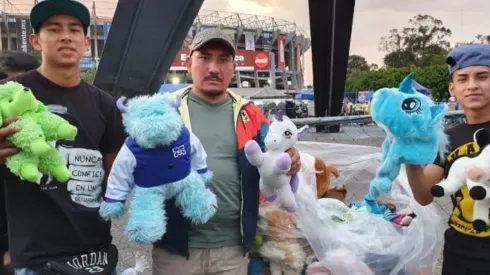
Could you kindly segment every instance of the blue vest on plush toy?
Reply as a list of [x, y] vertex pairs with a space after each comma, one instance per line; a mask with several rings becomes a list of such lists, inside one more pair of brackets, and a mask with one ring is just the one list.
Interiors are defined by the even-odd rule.
[[187, 128], [183, 127], [180, 135], [178, 139], [169, 145], [160, 147], [153, 149], [146, 149], [139, 146], [133, 138], [127, 138], [126, 145], [133, 154], [137, 162], [137, 165], [134, 171], [135, 184], [140, 187], [152, 187], [159, 186], [181, 180], [187, 177], [191, 171], [191, 157], [190, 134]]

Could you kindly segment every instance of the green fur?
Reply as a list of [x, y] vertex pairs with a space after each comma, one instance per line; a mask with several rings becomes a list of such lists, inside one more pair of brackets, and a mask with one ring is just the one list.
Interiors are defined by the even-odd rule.
[[[39, 125], [31, 119], [27, 117], [28, 118], [23, 118], [17, 121], [12, 123], [11, 126], [17, 126], [21, 127], [22, 131], [16, 133], [10, 136], [8, 139], [19, 148], [25, 151], [34, 153], [36, 155], [41, 155], [49, 149], [49, 146], [46, 142], [45, 136], [43, 131]], [[45, 148], [39, 150], [39, 147], [43, 146], [43, 142], [45, 147]]]
[[31, 182], [35, 182], [38, 177], [38, 171], [36, 171], [36, 176], [30, 176], [25, 174], [25, 169], [23, 175], [22, 170], [23, 166], [28, 168], [31, 167], [37, 168], [39, 164], [39, 160], [37, 156], [36, 156], [31, 153], [25, 151], [21, 151], [14, 155], [7, 158], [6, 161], [6, 165], [10, 170], [14, 174], [23, 180], [26, 180]]
[[12, 173], [27, 181], [33, 182], [37, 181], [39, 172], [52, 176], [60, 182], [67, 182], [71, 176], [64, 160], [55, 148], [47, 143], [48, 141], [65, 140], [74, 140], [77, 133], [77, 128], [71, 125], [64, 119], [54, 114], [49, 112], [47, 107], [35, 98], [31, 90], [16, 82], [10, 81], [0, 86], [0, 121], [8, 117], [20, 115], [21, 119], [11, 124], [13, 126], [17, 126], [22, 127], [20, 131], [8, 138], [15, 146], [21, 149], [21, 152], [6, 159], [6, 164]]
[[33, 117], [42, 129], [46, 136], [46, 141], [63, 140], [73, 140], [76, 136], [77, 132], [77, 128], [71, 125], [64, 119], [52, 113], [45, 111], [37, 113], [33, 115]]
[[46, 175], [50, 175], [54, 177], [57, 181], [62, 182], [67, 182], [70, 178], [70, 172], [66, 166], [66, 162], [65, 161], [54, 147], [51, 147], [47, 152], [40, 157], [40, 161], [38, 167], [40, 172]]

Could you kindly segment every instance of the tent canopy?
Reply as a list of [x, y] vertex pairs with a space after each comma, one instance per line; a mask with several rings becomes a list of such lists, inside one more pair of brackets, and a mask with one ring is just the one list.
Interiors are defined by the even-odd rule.
[[425, 95], [428, 95], [432, 93], [431, 89], [429, 89], [423, 86], [414, 80], [412, 80], [412, 87], [419, 92]]
[[304, 88], [306, 89], [302, 89], [295, 97], [296, 100], [314, 100], [314, 89], [312, 88]]

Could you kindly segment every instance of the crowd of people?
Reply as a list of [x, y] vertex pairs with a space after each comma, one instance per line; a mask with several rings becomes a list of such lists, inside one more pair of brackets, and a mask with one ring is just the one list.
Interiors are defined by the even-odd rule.
[[[175, 92], [175, 96], [182, 97], [181, 113], [195, 135], [200, 139], [207, 154], [208, 167], [215, 174], [210, 187], [218, 198], [218, 213], [205, 225], [190, 225], [170, 199], [166, 204], [168, 219], [167, 232], [161, 241], [153, 245], [153, 274], [204, 274], [243, 275], [248, 273], [248, 253], [252, 246], [257, 227], [259, 200], [259, 175], [257, 170], [244, 159], [244, 141], [254, 139], [263, 144], [269, 122], [262, 110], [228, 89], [235, 70], [235, 46], [228, 35], [217, 29], [208, 29], [197, 34], [190, 46], [190, 56], [186, 64], [193, 81], [193, 86]], [[40, 65], [34, 58], [22, 53], [4, 53], [0, 60], [3, 81], [14, 80], [31, 89], [37, 98], [48, 106], [63, 107], [62, 116], [80, 130], [74, 142], [55, 144], [74, 154], [100, 156], [100, 161], [94, 164], [107, 175], [126, 137], [114, 99], [107, 93], [81, 79], [79, 64], [84, 52], [90, 45], [88, 30], [90, 23], [90, 12], [82, 3], [71, 0], [43, 0], [36, 4], [31, 11], [30, 19], [34, 32], [29, 38], [33, 48], [42, 54]], [[117, 249], [113, 246], [109, 223], [99, 218], [98, 207], [75, 200], [66, 185], [47, 177], [40, 178], [37, 185], [20, 180], [2, 166], [1, 173], [0, 215], [1, 245], [4, 265], [20, 275], [63, 274], [83, 274], [80, 269], [90, 271], [91, 263], [85, 259], [92, 255], [104, 255], [98, 274], [116, 274]], [[425, 206], [434, 200], [429, 189], [446, 176], [455, 155], [467, 154], [478, 149], [473, 145], [473, 132], [480, 128], [490, 129], [490, 45], [466, 45], [454, 49], [448, 57], [452, 80], [449, 84], [450, 93], [460, 105], [466, 116], [466, 123], [448, 131], [452, 146], [446, 159], [436, 159], [434, 164], [423, 167], [407, 165], [407, 174], [415, 199]], [[443, 275], [490, 274], [490, 231], [475, 233], [467, 219], [474, 202], [464, 188], [455, 195], [455, 209], [445, 236]], [[8, 125], [19, 118], [4, 118], [0, 134], [0, 161], [20, 151], [8, 141], [8, 137], [21, 129]], [[291, 174], [297, 173], [301, 166], [300, 154], [293, 148], [287, 151], [292, 160]], [[106, 181], [105, 177], [91, 182], [102, 190]], [[102, 191], [91, 195], [102, 197]], [[73, 262], [83, 263], [76, 267]]]

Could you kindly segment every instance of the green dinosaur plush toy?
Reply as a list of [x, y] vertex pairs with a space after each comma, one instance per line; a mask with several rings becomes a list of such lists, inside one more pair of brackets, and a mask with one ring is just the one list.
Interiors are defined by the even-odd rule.
[[10, 81], [0, 86], [0, 124], [3, 124], [3, 119], [9, 117], [20, 117], [20, 119], [10, 124], [12, 126], [19, 126], [21, 130], [8, 138], [16, 147], [20, 148], [20, 152], [7, 158], [5, 163], [12, 173], [24, 180], [31, 182], [36, 182], [39, 177], [39, 172], [45, 175], [51, 176], [60, 182], [67, 182], [70, 178], [70, 174], [65, 161], [54, 146], [50, 145], [48, 142], [59, 140], [74, 140], [77, 134], [77, 128], [71, 125], [64, 119], [48, 111], [48, 108], [42, 103], [36, 99], [31, 90], [14, 81]]

